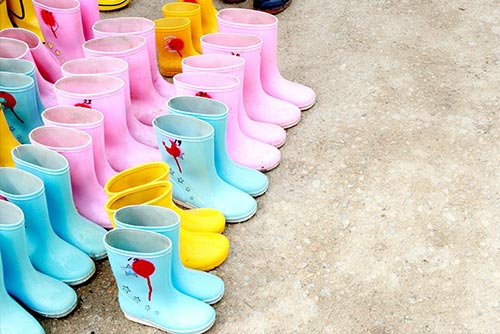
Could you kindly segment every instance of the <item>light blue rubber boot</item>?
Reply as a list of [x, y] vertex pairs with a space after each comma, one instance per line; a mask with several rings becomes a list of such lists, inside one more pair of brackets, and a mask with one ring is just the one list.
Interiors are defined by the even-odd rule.
[[157, 328], [170, 333], [181, 333], [185, 334], [202, 333], [208, 330], [215, 321], [215, 310], [209, 305], [176, 290], [172, 284], [171, 273], [172, 243], [167, 237], [154, 232], [125, 228], [119, 228], [107, 232], [104, 238], [110, 264], [118, 289], [118, 298], [120, 307], [126, 317], [130, 320]]
[[221, 179], [216, 170], [215, 163], [214, 140], [214, 128], [207, 122], [190, 116], [169, 114], [156, 117], [153, 121], [153, 126], [162, 158], [170, 167], [170, 180], [173, 186], [173, 194], [174, 200], [184, 207], [193, 208], [199, 208], [204, 207], [213, 208], [222, 212], [229, 223], [242, 222], [249, 219], [255, 214], [257, 207], [256, 200], [246, 193]]
[[[4, 284], [4, 278], [2, 262], [0, 257], [0, 333], [19, 334], [44, 334], [45, 332], [43, 328], [34, 317], [23, 308], [8, 294]], [[14, 215], [8, 215], [2, 212], [2, 220], [6, 221], [16, 216]]]
[[0, 58], [0, 72], [8, 72], [22, 74], [26, 75], [30, 77], [34, 80], [34, 89], [37, 108], [38, 115], [46, 109], [40, 97], [40, 91], [39, 91], [37, 79], [35, 71], [35, 64], [30, 61], [25, 59], [9, 58]]
[[227, 106], [223, 103], [217, 100], [194, 96], [177, 96], [168, 100], [167, 105], [169, 113], [174, 114], [181, 114], [191, 116], [206, 121], [214, 128], [215, 164], [218, 175], [226, 182], [255, 197], [261, 195], [267, 190], [269, 182], [267, 176], [260, 171], [240, 165], [231, 160], [227, 152], [226, 145], [226, 131], [228, 112]]
[[18, 141], [22, 144], [29, 143], [29, 139], [28, 135], [31, 130], [39, 126], [43, 126], [43, 122], [37, 108], [35, 88], [35, 81], [30, 77], [23, 74], [7, 72], [0, 72], [0, 102], [11, 131]]
[[178, 291], [209, 304], [213, 304], [219, 301], [222, 297], [224, 293], [224, 284], [223, 280], [212, 274], [205, 272], [184, 267], [180, 259], [179, 246], [179, 239], [180, 217], [176, 212], [168, 208], [152, 205], [130, 205], [119, 209], [114, 213], [114, 218], [117, 228], [133, 228], [155, 232], [163, 235], [169, 238], [172, 243], [172, 281], [173, 285]]
[[12, 151], [12, 157], [17, 168], [24, 170], [40, 178], [44, 184], [50, 220], [52, 227], [58, 236], [79, 249], [95, 260], [104, 259], [107, 255], [102, 239], [106, 231], [105, 229], [84, 217], [79, 214], [74, 204], [71, 185], [69, 166], [67, 159], [61, 154], [42, 146], [27, 144], [16, 146]]
[[95, 273], [95, 265], [91, 258], [77, 248], [62, 239], [56, 234], [51, 226], [43, 181], [33, 174], [17, 168], [0, 167], [0, 195], [4, 196], [9, 201], [20, 207], [23, 212], [26, 226], [26, 231], [28, 254], [33, 266], [39, 271], [70, 285], [76, 285], [86, 281]]
[[[55, 318], [64, 317], [73, 311], [77, 304], [77, 295], [71, 287], [55, 279], [36, 270], [33, 266], [28, 255], [23, 211], [15, 204], [0, 200], [0, 252], [4, 267], [5, 287], [9, 294], [16, 298], [26, 307], [42, 316]], [[19, 329], [31, 321], [26, 319], [26, 324], [20, 321], [15, 324]], [[0, 302], [0, 314], [3, 314], [5, 306]], [[0, 329], [3, 329], [3, 322]], [[28, 332], [20, 331], [24, 334]], [[13, 333], [8, 331], [4, 333]]]

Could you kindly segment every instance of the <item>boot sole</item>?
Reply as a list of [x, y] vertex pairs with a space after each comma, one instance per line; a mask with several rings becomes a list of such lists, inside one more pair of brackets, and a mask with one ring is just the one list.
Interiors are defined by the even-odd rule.
[[[225, 217], [226, 221], [226, 223], [240, 223], [250, 219], [250, 218], [254, 216], [257, 210], [257, 208], [254, 209], [251, 214], [246, 215], [242, 217], [238, 217], [231, 219], [227, 219], [229, 218]], [[179, 206], [184, 208], [187, 209], [195, 209], [199, 207], [197, 207], [185, 202], [180, 201], [176, 199], [173, 199], [173, 202]], [[267, 189], [266, 187], [266, 190], [259, 195], [250, 195], [253, 197], [262, 195]]]
[[126, 318], [130, 320], [135, 322], [162, 330], [169, 333], [190, 334], [200, 334], [205, 332], [212, 327], [215, 322], [215, 317], [213, 318], [211, 322], [203, 327], [196, 329], [192, 331], [187, 331], [177, 330], [177, 331], [160, 326], [152, 322], [137, 318], [127, 313], [123, 312]]
[[70, 281], [62, 280], [61, 281], [71, 286], [74, 286], [82, 284], [87, 281], [95, 274], [96, 270], [95, 266], [94, 269], [94, 270], [86, 276], [82, 278], [75, 280]]

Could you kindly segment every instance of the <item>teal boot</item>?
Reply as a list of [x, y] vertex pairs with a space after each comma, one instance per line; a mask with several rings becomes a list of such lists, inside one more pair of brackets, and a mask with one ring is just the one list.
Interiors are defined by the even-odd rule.
[[28, 253], [33, 266], [39, 271], [70, 285], [80, 284], [88, 280], [95, 273], [95, 264], [86, 254], [62, 239], [56, 234], [51, 226], [43, 181], [35, 175], [17, 168], [0, 167], [0, 195], [4, 196], [9, 201], [20, 207], [24, 214], [26, 225], [26, 232]]
[[209, 305], [176, 290], [172, 284], [171, 273], [172, 243], [167, 237], [157, 233], [135, 229], [119, 228], [107, 232], [104, 238], [110, 264], [118, 289], [118, 299], [120, 307], [126, 318], [139, 323], [158, 328], [169, 333], [181, 333], [185, 334], [206, 332], [215, 322], [215, 310]]
[[[67, 316], [77, 306], [77, 296], [74, 290], [65, 284], [36, 270], [33, 266], [28, 255], [23, 211], [15, 204], [0, 200], [0, 251], [4, 267], [5, 287], [9, 294], [16, 298], [26, 307], [42, 316], [55, 318]], [[21, 334], [32, 333], [21, 329], [33, 323], [28, 319], [19, 319], [11, 318], [16, 321], [15, 326]], [[0, 315], [0, 333], [14, 333], [10, 331], [3, 332], [4, 321]], [[0, 314], [7, 310], [7, 306], [0, 302]]]
[[214, 128], [215, 154], [215, 163], [218, 175], [225, 181], [230, 184], [255, 197], [263, 194], [268, 189], [268, 179], [266, 175], [255, 169], [240, 165], [231, 160], [227, 152], [226, 145], [226, 131], [228, 112], [227, 106], [223, 103], [214, 99], [192, 96], [177, 96], [168, 100], [167, 105], [169, 113], [174, 114], [181, 114], [191, 116], [206, 121]]
[[18, 146], [12, 150], [12, 156], [16, 167], [31, 173], [38, 177], [44, 182], [51, 225], [58, 236], [79, 249], [95, 260], [104, 259], [107, 255], [102, 239], [106, 230], [79, 214], [75, 206], [73, 199], [68, 161], [64, 156], [43, 146], [39, 146], [28, 144]]
[[119, 209], [114, 213], [114, 218], [117, 228], [132, 228], [150, 231], [161, 234], [169, 238], [172, 243], [172, 282], [175, 289], [185, 294], [209, 304], [213, 304], [220, 300], [224, 293], [224, 282], [218, 277], [209, 273], [184, 267], [180, 259], [179, 246], [179, 239], [180, 217], [175, 211], [165, 207], [153, 205], [129, 205]]

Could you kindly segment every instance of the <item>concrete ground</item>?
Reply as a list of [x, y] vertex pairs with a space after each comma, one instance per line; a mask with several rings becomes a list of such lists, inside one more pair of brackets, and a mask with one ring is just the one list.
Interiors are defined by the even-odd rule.
[[[217, 319], [209, 333], [363, 333], [378, 334], [401, 333], [498, 333], [500, 329], [500, 168], [500, 8], [497, 1], [319, 0], [295, 0], [286, 11], [279, 15], [279, 59], [282, 76], [313, 87], [317, 94], [317, 105], [304, 113], [301, 122], [287, 132], [287, 144], [281, 148], [282, 160], [278, 168], [267, 173], [271, 184], [267, 193], [258, 199], [258, 211], [254, 218], [242, 224], [228, 225], [225, 234], [231, 242], [231, 253], [227, 261], [213, 272], [225, 280], [225, 297], [216, 305]], [[117, 290], [108, 262], [98, 263], [98, 273], [89, 283], [77, 289], [80, 300], [77, 310], [65, 318], [56, 320], [40, 319], [49, 334], [149, 334], [161, 331], [125, 320], [117, 304]], [[152, 19], [161, 18], [161, 6], [167, 1], [133, 0], [127, 8], [100, 16], [142, 16]], [[226, 7], [220, 0], [213, 0], [217, 8]], [[248, 0], [239, 7], [250, 8], [252, 0]]]

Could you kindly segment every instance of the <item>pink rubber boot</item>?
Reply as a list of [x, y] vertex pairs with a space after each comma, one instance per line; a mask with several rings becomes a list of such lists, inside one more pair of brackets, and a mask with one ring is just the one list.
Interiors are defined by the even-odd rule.
[[260, 73], [263, 87], [266, 92], [272, 96], [292, 103], [302, 110], [308, 109], [314, 105], [316, 98], [315, 92], [310, 88], [301, 84], [284, 79], [279, 71], [277, 60], [278, 34], [278, 17], [262, 11], [243, 8], [227, 8], [217, 12], [217, 19], [219, 32], [228, 32], [258, 35], [263, 40], [261, 70]]
[[129, 35], [121, 36], [108, 36], [95, 38], [84, 43], [83, 46], [84, 52], [87, 57], [109, 56], [123, 59], [129, 64], [130, 92], [133, 108], [133, 112], [136, 118], [143, 123], [147, 125], [151, 125], [154, 118], [159, 115], [166, 114], [165, 98], [158, 94], [153, 85], [151, 77], [146, 41], [144, 37]]
[[134, 139], [146, 145], [157, 148], [157, 143], [153, 128], [142, 123], [134, 116], [133, 111], [134, 106], [132, 104], [130, 92], [129, 69], [127, 61], [119, 58], [103, 56], [105, 57], [95, 57], [81, 58], [68, 61], [60, 67], [64, 76], [81, 75], [107, 75], [116, 77], [122, 79], [125, 83], [126, 122], [130, 133]]
[[85, 132], [92, 137], [92, 147], [95, 173], [98, 181], [103, 188], [107, 180], [117, 173], [110, 165], [105, 154], [104, 131], [104, 115], [99, 111], [94, 109], [81, 107], [69, 106], [54, 106], [45, 110], [41, 115], [44, 125], [57, 126], [77, 129]]
[[135, 166], [142, 163], [157, 161], [162, 161], [158, 150], [146, 145], [140, 143], [131, 136], [126, 123], [126, 116], [124, 90], [124, 81], [118, 78], [110, 76], [74, 76], [64, 77], [55, 82], [55, 88], [58, 100], [61, 105], [70, 105], [95, 108], [104, 114], [104, 122], [105, 144], [106, 155], [111, 166], [114, 170], [119, 171]]
[[35, 64], [35, 77], [40, 97], [40, 101], [44, 108], [57, 105], [57, 101], [54, 89], [53, 84], [44, 79], [37, 68], [34, 59], [30, 52], [28, 44], [18, 39], [7, 37], [0, 37], [0, 45], [2, 46], [0, 49], [0, 58], [7, 58], [24, 59], [30, 61]]
[[28, 44], [30, 52], [37, 68], [43, 78], [51, 83], [53, 83], [62, 76], [60, 68], [60, 65], [53, 55], [43, 44], [39, 36], [35, 33], [29, 30], [21, 28], [7, 28], [0, 31], [0, 36], [18, 39]]
[[[227, 74], [236, 76], [242, 84], [244, 81], [244, 75], [245, 59], [241, 57], [237, 57], [232, 55], [218, 54], [202, 54], [204, 55], [191, 56], [183, 59], [182, 64], [183, 72], [207, 72]], [[238, 120], [241, 130], [245, 135], [254, 139], [280, 148], [286, 141], [286, 132], [279, 126], [274, 124], [261, 122], [252, 120], [247, 114], [244, 104], [243, 97], [243, 85], [239, 85], [239, 94], [240, 96], [238, 110]]]
[[169, 98], [175, 95], [175, 90], [172, 83], [166, 81], [160, 73], [159, 70], [156, 51], [155, 30], [155, 25], [153, 21], [149, 19], [141, 17], [118, 17], [114, 18], [104, 19], [95, 23], [93, 27], [95, 37], [113, 36], [120, 35], [134, 35], [144, 37], [146, 41], [148, 52], [152, 79], [154, 87], [159, 94], [165, 98]]
[[231, 159], [238, 164], [264, 172], [272, 169], [278, 166], [281, 158], [281, 153], [276, 147], [261, 142], [244, 135], [240, 128], [238, 120], [238, 108], [240, 96], [239, 90], [241, 84], [239, 79], [233, 75], [201, 72], [194, 72], [190, 73], [182, 73], [178, 74], [173, 77], [174, 84], [178, 96], [198, 96], [215, 99], [226, 104], [229, 110], [227, 123], [226, 144], [228, 153]]
[[100, 20], [100, 15], [98, 3], [98, 0], [77, 0], [80, 2], [81, 10], [81, 16], [84, 36], [85, 40], [88, 40], [94, 38], [93, 25]]
[[230, 33], [216, 33], [214, 34], [204, 35], [201, 40], [202, 48], [204, 54], [230, 54], [239, 56], [245, 59], [245, 68], [243, 88], [243, 95], [245, 108], [250, 118], [258, 121], [276, 124], [286, 129], [295, 125], [300, 121], [301, 115], [300, 109], [296, 105], [271, 96], [263, 90], [260, 74], [262, 45], [262, 39], [254, 35]]
[[73, 195], [73, 199], [79, 213], [83, 216], [101, 226], [108, 229], [112, 227], [111, 223], [104, 207], [107, 197], [102, 186], [98, 182], [95, 174], [94, 167], [92, 147], [92, 138], [86, 133], [80, 130], [69, 128], [54, 126], [44, 126], [33, 129], [30, 133], [30, 142], [35, 145], [43, 146], [61, 154], [69, 161], [71, 184]]
[[83, 31], [80, 2], [76, 0], [32, 0], [36, 15], [40, 24], [40, 28], [45, 40], [45, 44], [56, 57], [61, 64], [68, 60], [83, 57], [82, 45], [85, 40]]

